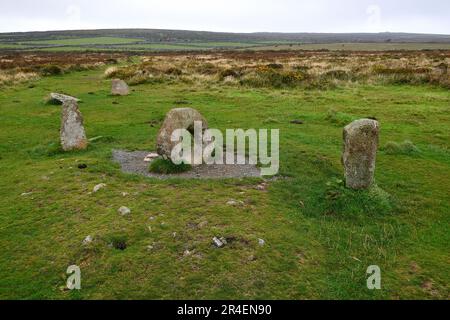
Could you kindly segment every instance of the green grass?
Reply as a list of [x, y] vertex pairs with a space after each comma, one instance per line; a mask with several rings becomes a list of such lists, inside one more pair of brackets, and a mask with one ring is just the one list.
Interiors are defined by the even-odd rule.
[[290, 43], [292, 44], [278, 43], [272, 43], [256, 47], [255, 48], [257, 50], [321, 50], [340, 51], [344, 50], [353, 51], [379, 51], [402, 50], [435, 50], [439, 49], [446, 50], [450, 50], [450, 44], [446, 43], [340, 43], [310, 44]]
[[160, 158], [151, 162], [149, 169], [150, 172], [161, 174], [174, 174], [189, 171], [192, 169], [192, 165], [185, 164], [175, 165], [171, 160], [167, 160]]
[[[256, 89], [231, 86], [172, 83], [138, 85], [129, 97], [109, 96], [110, 82], [102, 77], [102, 69], [41, 78], [32, 89], [25, 85], [0, 89], [0, 161], [2, 172], [0, 183], [0, 299], [165, 299], [282, 299], [416, 299], [449, 298], [449, 239], [450, 129], [450, 95], [448, 90], [425, 86], [350, 86], [327, 91], [288, 89]], [[119, 166], [111, 161], [111, 149], [148, 150], [154, 148], [159, 127], [147, 123], [160, 123], [175, 101], [187, 100], [206, 117], [211, 128], [280, 128], [281, 174], [287, 178], [270, 182], [267, 191], [256, 190], [261, 179], [195, 180], [159, 180], [120, 173]], [[420, 156], [378, 153], [376, 180], [378, 188], [374, 193], [354, 193], [341, 188], [342, 168], [340, 161], [342, 146], [342, 127], [326, 118], [330, 109], [350, 118], [375, 117], [381, 122], [381, 147], [389, 141], [411, 140], [420, 150]], [[53, 91], [62, 91], [82, 99], [80, 106], [89, 138], [103, 136], [83, 152], [63, 153], [58, 145], [61, 106], [45, 105], [44, 98]], [[63, 291], [68, 265], [80, 265], [82, 276], [82, 290], [78, 292]], [[366, 288], [366, 268], [374, 263], [382, 269], [382, 290], [372, 292]], [[222, 249], [212, 248], [213, 236], [234, 238], [233, 243]], [[117, 211], [122, 206], [130, 207], [131, 214], [122, 218]], [[81, 244], [89, 234], [95, 239], [88, 247]], [[100, 182], [108, 185], [96, 193], [91, 190]], [[289, 124], [291, 120], [301, 118], [305, 123], [301, 126]], [[226, 205], [232, 199], [244, 202], [239, 206]], [[267, 242], [263, 247], [258, 245], [259, 237]], [[86, 170], [79, 169], [78, 164], [87, 164]], [[432, 289], [423, 286], [427, 282], [432, 283]]]
[[22, 45], [27, 45], [31, 46], [40, 45], [61, 45], [63, 46], [68, 45], [72, 46], [85, 45], [103, 45], [126, 44], [144, 41], [143, 39], [139, 39], [112, 37], [93, 37], [91, 38], [76, 38], [66, 39], [50, 40], [28, 41], [21, 42]]

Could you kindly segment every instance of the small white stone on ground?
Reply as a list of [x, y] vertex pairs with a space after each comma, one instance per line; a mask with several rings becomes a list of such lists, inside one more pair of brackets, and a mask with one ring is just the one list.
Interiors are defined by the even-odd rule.
[[87, 245], [91, 243], [92, 243], [93, 239], [92, 236], [91, 237], [90, 235], [86, 237], [83, 241], [83, 245]]
[[260, 246], [264, 246], [265, 244], [265, 240], [261, 239], [258, 240]]
[[132, 212], [131, 211], [128, 207], [123, 206], [117, 211], [123, 216], [128, 215]]
[[107, 184], [102, 183], [97, 185], [96, 185], [93, 190], [94, 193], [98, 192], [99, 190], [107, 186], [105, 185]]
[[219, 248], [222, 248], [224, 245], [224, 243], [216, 237], [214, 237], [213, 240], [215, 246]]
[[29, 192], [27, 193], [22, 193], [21, 196], [28, 196], [32, 194], [33, 194], [33, 192]]
[[149, 154], [145, 157], [144, 162], [150, 162], [159, 157], [160, 156], [156, 153], [151, 153]]
[[186, 250], [183, 255], [185, 257], [191, 256], [192, 255], [192, 251]]

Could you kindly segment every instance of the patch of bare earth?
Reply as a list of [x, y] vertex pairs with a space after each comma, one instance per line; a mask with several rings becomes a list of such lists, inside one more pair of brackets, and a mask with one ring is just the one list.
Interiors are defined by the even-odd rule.
[[122, 172], [161, 179], [177, 178], [190, 179], [219, 179], [234, 178], [257, 177], [261, 177], [261, 170], [255, 165], [248, 164], [242, 165], [232, 165], [226, 164], [220, 165], [216, 164], [212, 165], [206, 165], [206, 164], [195, 166], [190, 171], [176, 174], [158, 174], [149, 172], [149, 167], [150, 163], [144, 161], [145, 157], [152, 152], [148, 151], [135, 151], [113, 150], [113, 160], [121, 165]]

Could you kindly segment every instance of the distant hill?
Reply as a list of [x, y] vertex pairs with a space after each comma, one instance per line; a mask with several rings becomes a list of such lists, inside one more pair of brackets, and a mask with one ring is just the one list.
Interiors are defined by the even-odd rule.
[[255, 33], [229, 33], [197, 31], [144, 29], [107, 29], [103, 30], [86, 30], [64, 31], [31, 32], [11, 33], [0, 33], [0, 42], [5, 43], [15, 43], [27, 41], [55, 40], [76, 38], [105, 37], [127, 38], [140, 39], [148, 43], [174, 43], [207, 42], [264, 42], [277, 43], [290, 42], [310, 44], [321, 43], [395, 43], [450, 43], [450, 35], [422, 34], [398, 33], [269, 33], [265, 32]]

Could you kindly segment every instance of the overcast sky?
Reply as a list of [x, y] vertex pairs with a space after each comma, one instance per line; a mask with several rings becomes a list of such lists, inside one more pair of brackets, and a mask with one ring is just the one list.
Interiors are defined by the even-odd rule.
[[234, 32], [257, 32], [261, 31], [286, 32], [408, 32], [450, 34], [450, 0], [308, 0], [134, 0], [0, 0], [0, 32], [111, 28], [144, 28], [198, 30]]

